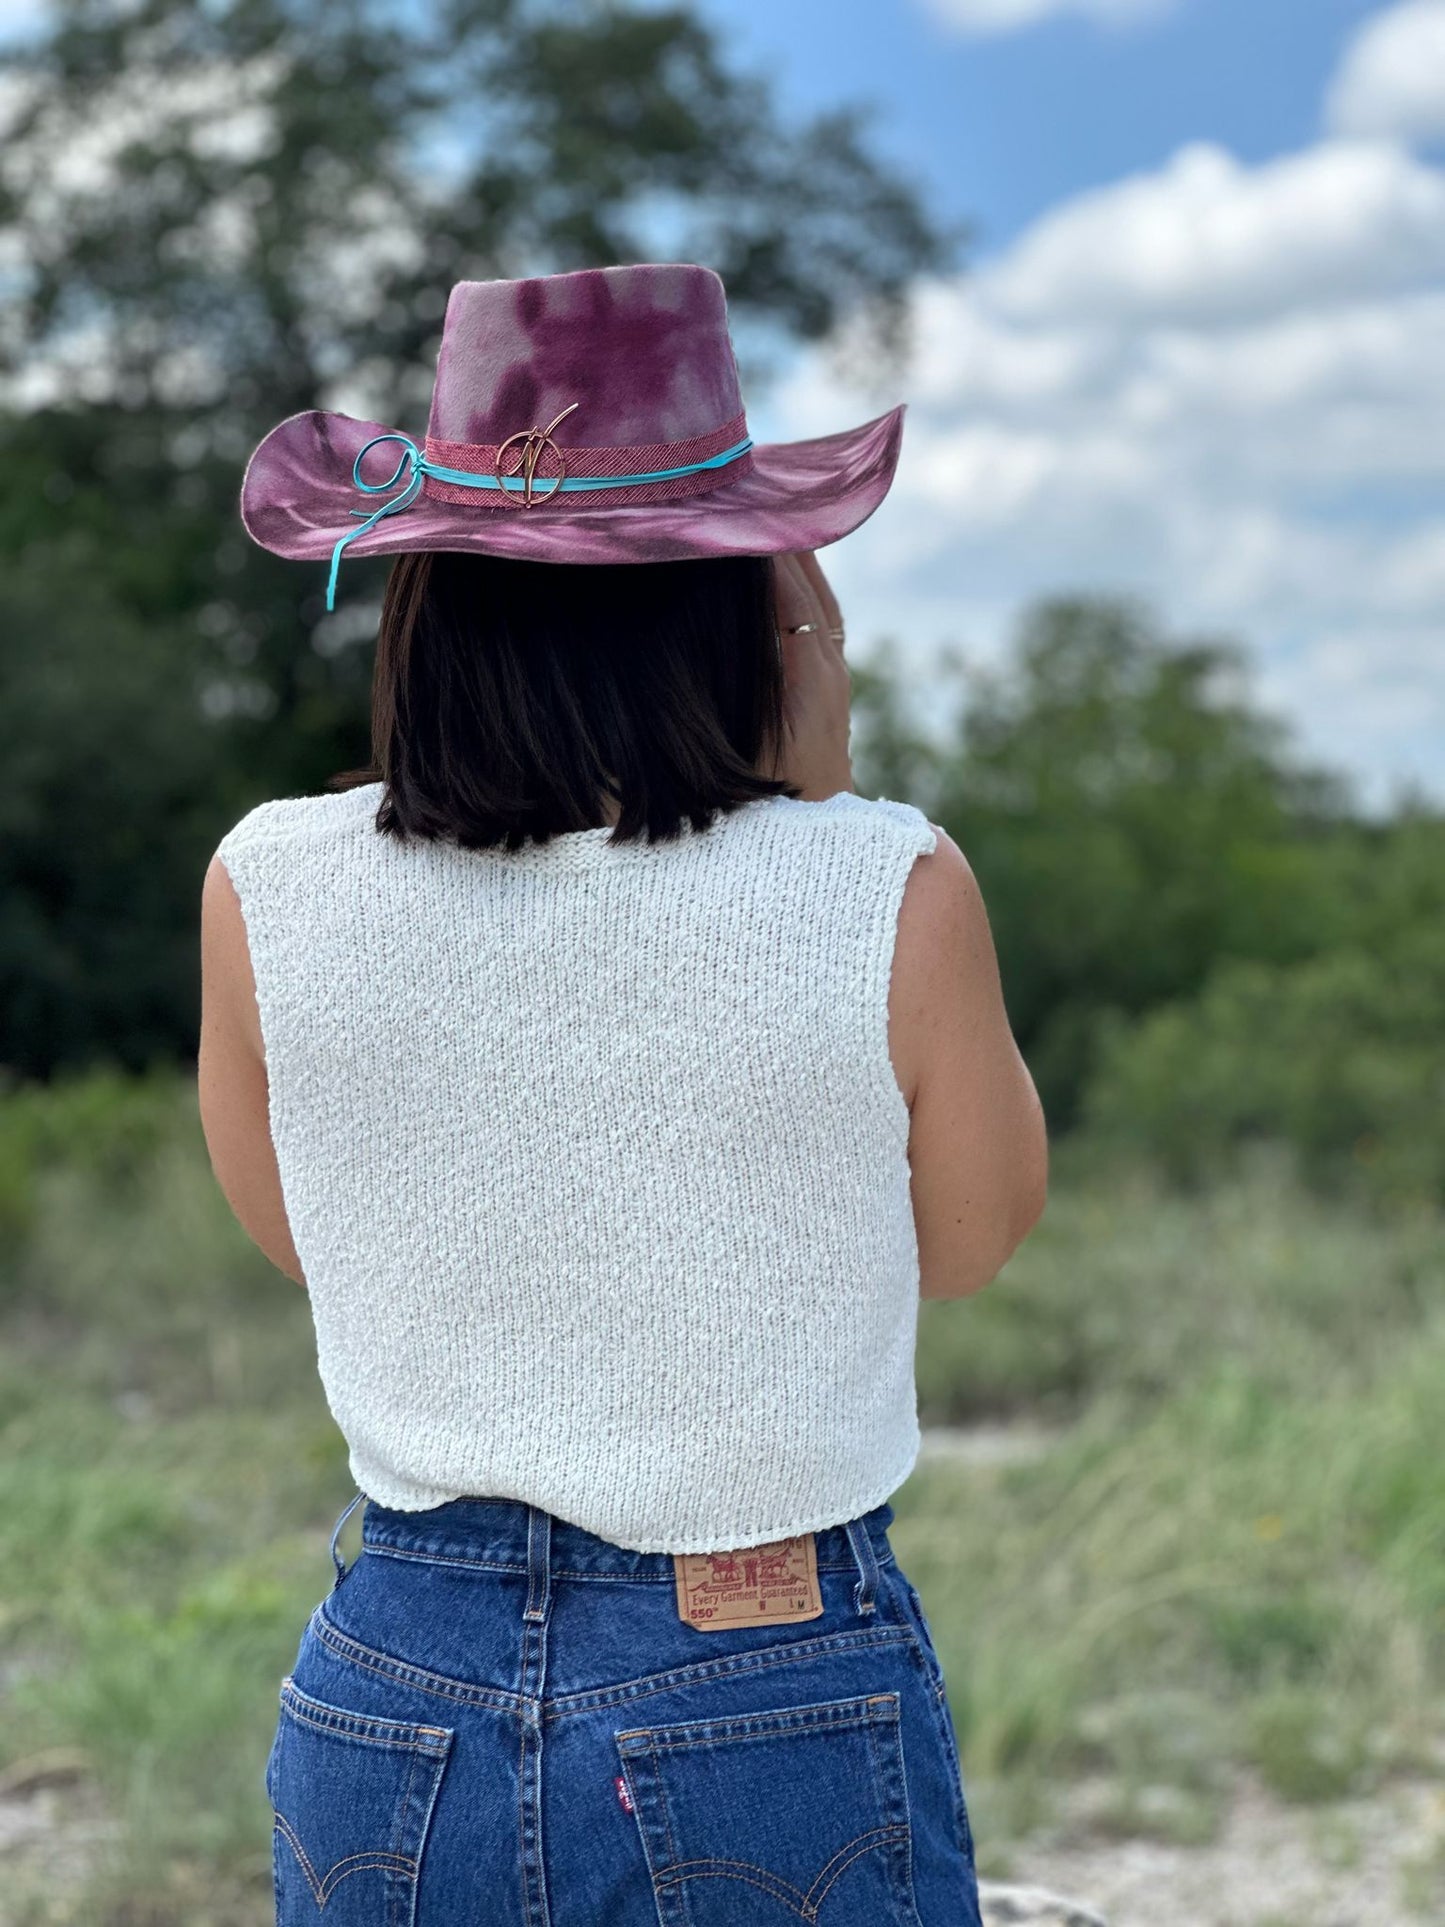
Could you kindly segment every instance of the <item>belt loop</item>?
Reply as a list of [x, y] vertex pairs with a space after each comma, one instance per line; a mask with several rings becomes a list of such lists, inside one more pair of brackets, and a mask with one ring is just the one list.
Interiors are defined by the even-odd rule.
[[356, 1494], [342, 1512], [336, 1523], [331, 1539], [330, 1552], [336, 1571], [336, 1578], [332, 1590], [339, 1586], [348, 1569], [344, 1564], [337, 1552], [337, 1541], [346, 1520], [357, 1505], [366, 1496], [359, 1487]]
[[880, 1574], [870, 1534], [860, 1518], [846, 1522], [846, 1530], [859, 1568], [860, 1578], [854, 1593], [855, 1610], [862, 1615], [875, 1612], [875, 1595]]
[[551, 1515], [544, 1509], [528, 1504], [528, 1597], [523, 1617], [535, 1621], [545, 1620], [549, 1603], [550, 1585], [550, 1561]]

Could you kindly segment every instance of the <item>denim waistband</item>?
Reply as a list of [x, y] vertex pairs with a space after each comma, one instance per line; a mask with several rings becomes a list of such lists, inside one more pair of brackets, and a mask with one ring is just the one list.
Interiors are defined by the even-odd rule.
[[[344, 1519], [363, 1499], [362, 1544], [405, 1556], [527, 1573], [535, 1590], [553, 1578], [580, 1575], [593, 1579], [674, 1579], [673, 1554], [623, 1548], [525, 1501], [493, 1497], [464, 1497], [421, 1511], [387, 1509], [359, 1491], [339, 1518], [331, 1540], [338, 1585], [346, 1570], [335, 1548]], [[859, 1610], [871, 1611], [878, 1567], [895, 1563], [886, 1532], [895, 1515], [887, 1501], [855, 1519], [815, 1531], [816, 1564], [819, 1570], [857, 1570]]]

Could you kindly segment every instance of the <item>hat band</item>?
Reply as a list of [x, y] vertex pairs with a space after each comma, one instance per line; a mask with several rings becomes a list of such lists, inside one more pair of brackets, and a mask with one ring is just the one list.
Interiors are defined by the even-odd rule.
[[594, 497], [613, 488], [622, 491], [621, 500], [640, 487], [649, 499], [670, 499], [712, 486], [722, 478], [715, 470], [739, 461], [750, 447], [745, 415], [741, 413], [709, 433], [681, 440], [640, 445], [562, 446], [553, 438], [560, 422], [573, 411], [569, 407], [544, 429], [532, 429], [497, 444], [470, 444], [427, 437], [423, 453], [430, 470], [423, 492], [430, 498], [476, 505], [478, 497], [469, 492], [481, 485], [485, 506], [515, 508], [519, 496], [525, 503], [527, 475], [532, 475], [532, 506], [544, 501], [559, 483], [564, 492], [586, 491]]
[[[332, 611], [343, 549], [386, 517], [408, 508], [422, 490], [443, 500], [481, 506], [529, 509], [549, 502], [560, 491], [596, 498], [605, 492], [609, 503], [637, 488], [647, 488], [647, 499], [679, 499], [714, 486], [720, 471], [745, 458], [753, 446], [742, 414], [707, 436], [677, 443], [608, 448], [560, 448], [550, 433], [571, 410], [569, 406], [544, 430], [532, 428], [495, 445], [456, 444], [427, 439], [425, 452], [400, 431], [372, 437], [358, 452], [353, 463], [353, 483], [366, 494], [378, 494], [396, 487], [398, 494], [372, 512], [357, 508], [348, 512], [366, 519], [340, 537], [333, 550], [326, 605]], [[400, 443], [402, 451], [391, 477], [371, 484], [361, 477], [361, 460], [371, 447], [390, 441]], [[557, 472], [537, 474], [549, 451]], [[451, 465], [457, 460], [479, 463], [476, 468]]]

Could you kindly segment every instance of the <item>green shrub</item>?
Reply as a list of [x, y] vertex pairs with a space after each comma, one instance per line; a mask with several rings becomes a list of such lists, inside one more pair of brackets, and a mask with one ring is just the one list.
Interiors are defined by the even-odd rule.
[[83, 1174], [98, 1192], [112, 1196], [133, 1195], [149, 1175], [162, 1145], [176, 1138], [196, 1115], [195, 1078], [167, 1067], [139, 1077], [109, 1065], [60, 1075], [47, 1084], [20, 1080], [0, 1070], [0, 1254], [0, 1291], [14, 1281], [25, 1242], [35, 1228], [40, 1213], [40, 1188], [47, 1174], [59, 1168]]
[[1353, 948], [1284, 967], [1244, 961], [1221, 965], [1196, 999], [1163, 1007], [1130, 1024], [1115, 1019], [1103, 1030], [1098, 1067], [1084, 1106], [1087, 1127], [1105, 1141], [1153, 1158], [1176, 1180], [1199, 1186], [1228, 1168], [1241, 1145], [1264, 1138], [1290, 1145], [1307, 1180], [1322, 1189], [1344, 1188], [1385, 1202], [1445, 1202], [1445, 928], [1410, 931], [1382, 956]]

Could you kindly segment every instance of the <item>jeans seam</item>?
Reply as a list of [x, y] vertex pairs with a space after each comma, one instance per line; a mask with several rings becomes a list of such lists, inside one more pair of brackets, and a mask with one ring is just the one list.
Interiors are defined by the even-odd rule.
[[[365, 1540], [362, 1552], [408, 1562], [439, 1565], [474, 1571], [525, 1574], [528, 1569], [525, 1562], [477, 1559], [460, 1555], [397, 1547], [384, 1542]], [[675, 1586], [675, 1575], [669, 1572], [631, 1573], [596, 1571], [552, 1566], [552, 1578], [585, 1583], [660, 1585]], [[819, 1561], [816, 1568], [819, 1573], [858, 1573], [857, 1560], [851, 1556], [846, 1560]], [[874, 1553], [880, 1570], [897, 1564], [891, 1552], [879, 1552], [875, 1544]]]
[[[335, 1708], [336, 1717], [326, 1717], [324, 1713], [310, 1711], [311, 1707], [323, 1705], [304, 1696], [289, 1679], [281, 1701], [282, 1708], [288, 1716], [321, 1731], [358, 1742], [442, 1756], [449, 1750], [452, 1730], [418, 1723], [386, 1721], [374, 1716], [346, 1714]], [[376, 1731], [381, 1727], [391, 1728], [392, 1732]]]
[[[907, 1630], [927, 1688], [936, 1732], [949, 1769], [955, 1808], [955, 1821], [960, 1837], [960, 1844], [972, 1862], [975, 1856], [975, 1848], [962, 1779], [961, 1761], [952, 1725], [941, 1665], [925, 1643], [910, 1615], [907, 1621]], [[917, 1590], [906, 1576], [900, 1573], [914, 1609], [920, 1620], [927, 1622]]]
[[[889, 1622], [883, 1625], [758, 1649], [621, 1683], [616, 1688], [590, 1689], [580, 1697], [585, 1703], [572, 1706], [554, 1701], [545, 1707], [545, 1717], [552, 1719], [604, 1709], [679, 1687], [727, 1676], [908, 1639], [911, 1629]], [[522, 1717], [527, 1701], [526, 1697], [439, 1674], [354, 1640], [319, 1610], [313, 1621], [316, 1638], [341, 1659], [384, 1678], [398, 1679], [434, 1696], [492, 1708]]]
[[[621, 1683], [615, 1688], [590, 1689], [584, 1694], [559, 1696], [547, 1709], [551, 1719], [627, 1705], [636, 1700], [725, 1677], [768, 1670], [778, 1666], [849, 1653], [905, 1640], [908, 1630], [892, 1623], [758, 1649]], [[573, 1698], [582, 1703], [565, 1704]]]
[[523, 1717], [526, 1697], [508, 1691], [453, 1679], [356, 1641], [322, 1615], [315, 1627], [317, 1640], [340, 1659], [383, 1678], [402, 1682], [432, 1695]]
[[[698, 1746], [728, 1745], [784, 1737], [797, 1733], [823, 1733], [897, 1722], [897, 1709], [881, 1714], [867, 1711], [881, 1696], [868, 1694], [755, 1713], [741, 1713], [689, 1721], [665, 1722], [657, 1726], [622, 1730], [614, 1735], [620, 1746], [626, 1740], [647, 1741], [649, 1748], [660, 1745], [668, 1752], [682, 1752]], [[896, 1695], [882, 1696], [896, 1701]]]

